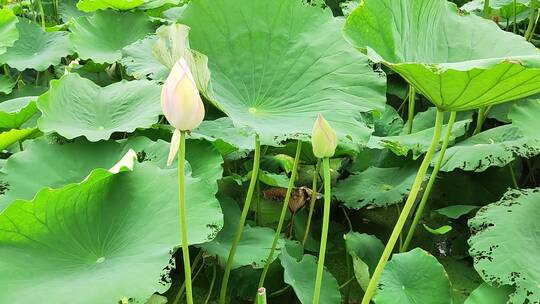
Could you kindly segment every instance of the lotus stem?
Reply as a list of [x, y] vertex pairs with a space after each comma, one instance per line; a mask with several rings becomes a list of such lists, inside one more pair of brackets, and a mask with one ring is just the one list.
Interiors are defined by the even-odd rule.
[[40, 12], [41, 18], [41, 26], [44, 31], [46, 27], [45, 22], [45, 15], [43, 7], [41, 0], [37, 0], [38, 6]]
[[413, 126], [413, 121], [415, 113], [415, 102], [416, 92], [415, 88], [411, 85], [409, 85], [408, 100], [408, 111], [407, 126], [408, 134], [411, 134]]
[[391, 235], [386, 245], [384, 250], [366, 290], [361, 303], [364, 304], [369, 304], [374, 295], [376, 289], [384, 268], [395, 246], [400, 234], [416, 200], [418, 194], [432, 158], [437, 149], [442, 130], [444, 113], [438, 110], [436, 116], [435, 129], [431, 144], [422, 162], [418, 171], [410, 193], [403, 207], [403, 209], [394, 227]]
[[281, 212], [279, 220], [273, 240], [272, 245], [270, 250], [261, 275], [258, 286], [259, 289], [263, 287], [265, 279], [271, 263], [273, 259], [273, 257], [285, 219], [290, 199], [296, 178], [298, 169], [299, 160], [301, 152], [302, 142], [298, 139], [296, 150], [293, 167], [287, 190]]
[[310, 199], [310, 206], [304, 236], [302, 242], [302, 246], [305, 246], [305, 244], [307, 240], [309, 234], [311, 223], [313, 213], [317, 195], [317, 184], [319, 177], [319, 171], [321, 163], [321, 159], [318, 159], [316, 164], [315, 167], [315, 171], [313, 175], [312, 186], [312, 191]]
[[184, 267], [186, 290], [186, 300], [188, 304], [193, 304], [192, 286], [191, 277], [191, 270], [188, 239], [187, 228], [186, 203], [185, 200], [185, 138], [186, 132], [181, 130], [181, 133], [178, 154], [178, 171], [179, 193], [180, 226], [181, 228], [181, 241]]
[[210, 300], [215, 282], [217, 274], [217, 267], [215, 263], [213, 266], [213, 268], [212, 277], [209, 288], [207, 296], [205, 300], [204, 304], [208, 304], [209, 300]]
[[267, 303], [266, 296], [266, 289], [264, 287], [260, 287], [258, 290], [257, 295], [257, 304], [265, 304]]
[[509, 162], [508, 166], [509, 170], [513, 185], [515, 189], [519, 189], [518, 181], [517, 181], [515, 173], [511, 162], [510, 164]]
[[485, 106], [478, 109], [478, 115], [475, 129], [473, 133], [473, 135], [475, 135], [481, 132], [483, 124], [485, 120], [486, 116], [489, 111], [491, 107], [489, 106]]
[[517, 0], [513, 0], [513, 33], [517, 33]]
[[415, 232], [417, 226], [421, 217], [426, 204], [433, 186], [436, 179], [444, 158], [445, 152], [448, 146], [452, 131], [453, 126], [456, 118], [456, 111], [451, 111], [449, 121], [447, 126], [446, 131], [438, 157], [437, 161], [431, 174], [427, 185], [416, 211], [412, 222], [404, 242], [401, 247], [400, 252], [406, 252]]
[[491, 10], [490, 5], [490, 1], [488, 0], [484, 0], [483, 11], [483, 17], [487, 19], [488, 17], [489, 19], [490, 12]]
[[536, 19], [537, 1], [538, 0], [531, 0], [530, 3], [530, 13], [527, 28], [525, 33], [524, 36], [527, 41], [531, 40], [534, 33], [535, 24]]
[[321, 239], [317, 269], [315, 284], [314, 294], [313, 299], [313, 304], [318, 304], [322, 285], [323, 274], [328, 232], [330, 216], [331, 196], [331, 182], [330, 171], [329, 158], [325, 157], [323, 160], [324, 189], [324, 203], [323, 222], [321, 235]]
[[259, 136], [257, 133], [255, 136], [255, 149], [254, 154], [253, 167], [251, 177], [242, 212], [239, 221], [234, 241], [233, 241], [225, 268], [221, 286], [219, 304], [225, 304], [226, 298], [228, 281], [232, 267], [237, 248], [241, 238], [246, 218], [249, 211], [252, 198], [255, 187], [258, 177], [260, 158], [260, 141]]

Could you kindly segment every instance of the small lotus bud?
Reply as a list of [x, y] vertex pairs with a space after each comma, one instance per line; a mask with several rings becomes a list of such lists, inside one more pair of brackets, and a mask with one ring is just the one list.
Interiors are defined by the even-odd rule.
[[318, 114], [316, 121], [313, 128], [312, 135], [312, 142], [313, 154], [318, 158], [332, 157], [334, 155], [337, 144], [337, 140], [336, 133], [322, 115]]
[[185, 59], [181, 57], [175, 64], [163, 86], [161, 96], [161, 104], [163, 113], [171, 125], [175, 128], [182, 131], [189, 131], [199, 126], [203, 119], [205, 114], [204, 105], [201, 99], [192, 74]]

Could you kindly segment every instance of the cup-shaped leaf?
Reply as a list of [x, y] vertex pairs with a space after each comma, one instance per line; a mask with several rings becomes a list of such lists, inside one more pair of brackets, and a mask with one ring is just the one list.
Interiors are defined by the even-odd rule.
[[466, 110], [508, 101], [540, 92], [540, 57], [536, 48], [522, 37], [502, 30], [493, 22], [475, 15], [460, 12], [455, 4], [442, 0], [409, 0], [405, 1], [383, 0], [364, 0], [348, 17], [343, 33], [351, 44], [367, 53], [372, 60], [383, 63], [398, 73], [440, 109], [457, 111]]

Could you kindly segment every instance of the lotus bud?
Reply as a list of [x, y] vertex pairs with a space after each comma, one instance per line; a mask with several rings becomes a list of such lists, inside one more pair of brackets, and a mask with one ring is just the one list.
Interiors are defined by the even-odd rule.
[[180, 58], [174, 65], [168, 77], [163, 86], [161, 96], [161, 104], [163, 113], [171, 125], [178, 130], [183, 131], [189, 131], [199, 126], [203, 119], [205, 114], [204, 105], [201, 99], [193, 77], [185, 58]]
[[335, 150], [337, 146], [337, 140], [336, 133], [322, 115], [318, 114], [316, 121], [313, 128], [312, 135], [312, 142], [313, 154], [318, 158], [332, 157], [335, 153]]

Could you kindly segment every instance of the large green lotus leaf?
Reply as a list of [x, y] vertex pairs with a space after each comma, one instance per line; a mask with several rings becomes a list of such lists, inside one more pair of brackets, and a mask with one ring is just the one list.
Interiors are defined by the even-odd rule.
[[[385, 64], [403, 77], [440, 109], [461, 111], [504, 102], [534, 94], [540, 91], [540, 56], [536, 48], [522, 37], [502, 30], [495, 23], [475, 15], [459, 12], [455, 4], [442, 0], [416, 0], [404, 1], [382, 0], [367, 0], [362, 2], [348, 18], [344, 30], [344, 34], [352, 45], [365, 51], [372, 60]], [[493, 47], [492, 41], [497, 41], [497, 47]]]
[[182, 57], [186, 59], [192, 71], [195, 81], [200, 92], [206, 93], [210, 74], [207, 65], [207, 57], [188, 48], [188, 39], [189, 27], [181, 24], [171, 24], [173, 25], [163, 26], [156, 31], [156, 35], [149, 36], [128, 46], [123, 49], [124, 58], [122, 58], [122, 62], [126, 65], [128, 73], [138, 79], [147, 77], [151, 79], [160, 80], [165, 80], [170, 71], [175, 63]]
[[[284, 269], [284, 279], [287, 284], [291, 285], [298, 298], [302, 304], [308, 304], [313, 303], [313, 292], [315, 284], [315, 280], [317, 271], [317, 262], [314, 256], [306, 254], [298, 258], [293, 254], [288, 252], [287, 246], [285, 246], [281, 252], [280, 256], [281, 264]], [[341, 303], [341, 295], [337, 281], [331, 273], [325, 269], [323, 275], [320, 297], [320, 303], [331, 304], [337, 304]]]
[[254, 149], [254, 144], [255, 132], [248, 127], [235, 127], [231, 119], [227, 117], [223, 117], [215, 120], [206, 120], [202, 122], [200, 126], [193, 130], [192, 136], [196, 138], [202, 138], [213, 142], [222, 155], [228, 155], [239, 150], [238, 155], [239, 157], [243, 157], [249, 151]]
[[73, 53], [73, 48], [68, 37], [68, 32], [64, 31], [50, 32], [45, 32], [38, 24], [26, 19], [21, 18], [17, 24], [17, 28], [19, 32], [20, 38], [4, 53], [0, 55], [0, 63], [4, 63], [21, 71], [28, 69], [33, 69], [39, 71], [45, 71], [49, 66], [59, 64], [62, 58]]
[[48, 92], [40, 96], [37, 106], [42, 113], [42, 117], [38, 121], [39, 128], [45, 132], [53, 131], [69, 139], [83, 135], [91, 141], [96, 141], [109, 138], [113, 132], [131, 132], [138, 128], [146, 128], [157, 122], [161, 110], [159, 102], [160, 98], [160, 87], [153, 82], [144, 80], [126, 81], [112, 84], [106, 87], [101, 87], [75, 73], [65, 75], [61, 79], [51, 81], [51, 86]]
[[21, 97], [13, 99], [0, 103], [0, 128], [7, 129], [20, 128], [23, 123], [25, 122], [37, 113], [36, 100], [39, 98], [36, 96], [28, 96], [26, 97]]
[[77, 8], [82, 11], [87, 12], [92, 12], [98, 10], [114, 9], [119, 10], [130, 10], [137, 7], [141, 5], [146, 1], [142, 0], [82, 0], [77, 3]]
[[190, 49], [189, 47], [188, 36], [190, 28], [181, 24], [174, 24], [160, 27], [156, 32], [158, 38], [152, 48], [152, 54], [158, 61], [170, 70], [181, 57], [185, 58], [192, 72], [197, 87], [202, 94], [208, 95], [208, 85], [210, 78], [210, 72], [208, 69], [208, 58], [204, 55]]
[[[143, 137], [135, 137], [122, 142], [104, 141], [93, 143], [80, 139], [70, 143], [59, 144], [45, 139], [39, 139], [31, 142], [24, 151], [17, 153], [8, 159], [1, 171], [2, 175], [0, 179], [5, 188], [0, 199], [0, 210], [4, 209], [9, 203], [16, 199], [32, 199], [41, 188], [59, 188], [71, 183], [81, 182], [92, 170], [98, 168], [109, 169], [115, 165], [130, 148], [137, 152], [139, 161], [152, 163], [165, 169], [169, 144], [160, 140], [155, 142]], [[209, 185], [207, 191], [217, 191], [215, 182], [222, 177], [221, 163], [223, 162], [219, 154], [210, 143], [199, 140], [187, 140], [186, 157], [190, 164], [192, 176], [208, 181]]]
[[[482, 172], [492, 166], [504, 167], [516, 158], [521, 157], [530, 158], [540, 153], [540, 141], [539, 141], [520, 135], [518, 129], [512, 125], [503, 125], [480, 133], [465, 140], [447, 149], [440, 170], [449, 172], [458, 169], [469, 171]], [[436, 155], [433, 159], [438, 159]]]
[[469, 240], [470, 248], [469, 252], [475, 261], [475, 268], [484, 280], [493, 285], [513, 285], [517, 289], [510, 296], [509, 303], [535, 303], [540, 302], [540, 265], [537, 260], [540, 255], [540, 230], [537, 226], [540, 222], [540, 188], [523, 190], [511, 190], [505, 194], [501, 200], [484, 207], [478, 211], [475, 217], [468, 222], [473, 234]]
[[379, 283], [379, 287], [373, 300], [378, 304], [396, 303], [405, 304], [427, 303], [434, 304], [451, 304], [451, 286], [448, 277], [443, 266], [429, 253], [419, 248], [416, 248], [408, 252], [393, 255], [392, 260], [388, 262], [383, 272]]
[[308, 138], [317, 114], [322, 113], [342, 139], [348, 135], [354, 140], [364, 140], [370, 132], [360, 120], [359, 113], [375, 109], [383, 111], [385, 78], [381, 73], [375, 73], [365, 57], [346, 44], [340, 33], [342, 20], [332, 17], [330, 12], [306, 5], [299, 1], [277, 0], [196, 0], [190, 2], [182, 15], [181, 22], [191, 27], [189, 38], [191, 48], [208, 56], [208, 66], [211, 71], [210, 86], [212, 90], [205, 95], [230, 117], [236, 126], [249, 126], [259, 133], [264, 143], [275, 144], [287, 138]]
[[[164, 170], [150, 164], [136, 165], [133, 172], [125, 171], [114, 175], [102, 169], [95, 170], [83, 183], [68, 185], [59, 189], [45, 189], [39, 192], [33, 201], [17, 200], [0, 214], [0, 281], [3, 290], [0, 296], [1, 303], [21, 303], [33, 301], [37, 294], [40, 298], [40, 303], [72, 303], [75, 297], [77, 303], [115, 303], [123, 297], [133, 298], [135, 303], [144, 303], [155, 291], [164, 292], [168, 286], [167, 270], [170, 266], [171, 253], [180, 241], [180, 227], [178, 215], [178, 192], [176, 170]], [[221, 225], [221, 213], [214, 195], [207, 191], [207, 182], [187, 176], [186, 181], [188, 209], [189, 241], [192, 245], [210, 240]]]
[[486, 283], [482, 283], [479, 287], [474, 290], [466, 300], [463, 304], [507, 304], [509, 296], [512, 292], [512, 288], [508, 286], [494, 287]]
[[137, 79], [143, 79], [147, 78], [151, 79], [162, 80], [166, 79], [170, 71], [168, 67], [159, 62], [152, 54], [152, 49], [158, 38], [153, 35], [137, 41], [127, 46], [122, 50], [123, 56], [121, 60], [122, 63], [126, 68], [127, 73]]
[[402, 167], [384, 168], [371, 167], [359, 173], [354, 173], [345, 179], [339, 181], [333, 190], [333, 195], [339, 200], [344, 202], [345, 206], [349, 208], [358, 209], [370, 205], [381, 207], [399, 203], [403, 201], [407, 196], [414, 181], [418, 167], [415, 163], [412, 165]]
[[509, 113], [508, 117], [512, 120], [512, 124], [516, 126], [520, 131], [524, 135], [532, 139], [540, 140], [540, 133], [538, 132], [540, 129], [540, 120], [538, 119], [540, 116], [540, 100], [529, 100], [531, 101], [526, 101], [515, 104]]
[[6, 51], [6, 48], [13, 46], [14, 42], [19, 38], [19, 33], [16, 26], [18, 20], [14, 13], [10, 10], [6, 8], [2, 8], [4, 9], [0, 9], [0, 55]]
[[0, 93], [5, 94], [10, 94], [16, 84], [16, 81], [9, 76], [5, 75], [0, 75]]
[[[260, 268], [264, 267], [273, 239], [275, 232], [270, 228], [246, 225], [243, 230], [242, 236], [238, 246], [236, 255], [232, 264], [232, 270], [244, 266], [251, 266], [254, 268]], [[240, 214], [240, 210], [236, 202], [229, 197], [221, 196], [219, 198], [224, 216], [224, 225], [213, 241], [201, 245], [199, 246], [211, 255], [216, 256], [221, 265], [225, 265], [228, 258], [230, 249], [234, 240]], [[284, 240], [279, 239], [276, 249], [280, 252]], [[275, 259], [278, 254], [273, 254]]]
[[122, 59], [122, 54], [121, 50], [125, 47], [153, 32], [153, 27], [148, 17], [141, 13], [121, 13], [108, 10], [110, 11], [99, 11], [90, 16], [84, 16], [73, 20], [70, 25], [71, 34], [70, 38], [79, 56], [83, 59], [91, 59], [95, 62], [100, 63], [112, 63]]
[[[416, 114], [413, 120], [413, 128], [410, 134], [405, 126], [399, 135], [383, 136], [372, 136], [366, 146], [372, 149], [388, 149], [398, 156], [406, 156], [412, 152], [412, 158], [416, 159], [425, 153], [428, 149], [431, 143], [434, 131], [436, 109], [433, 107], [425, 111]], [[450, 139], [452, 143], [457, 138], [465, 134], [468, 126], [472, 121], [470, 113], [464, 113], [457, 116]], [[450, 115], [446, 115], [441, 137], [445, 136], [447, 126], [446, 123]]]

